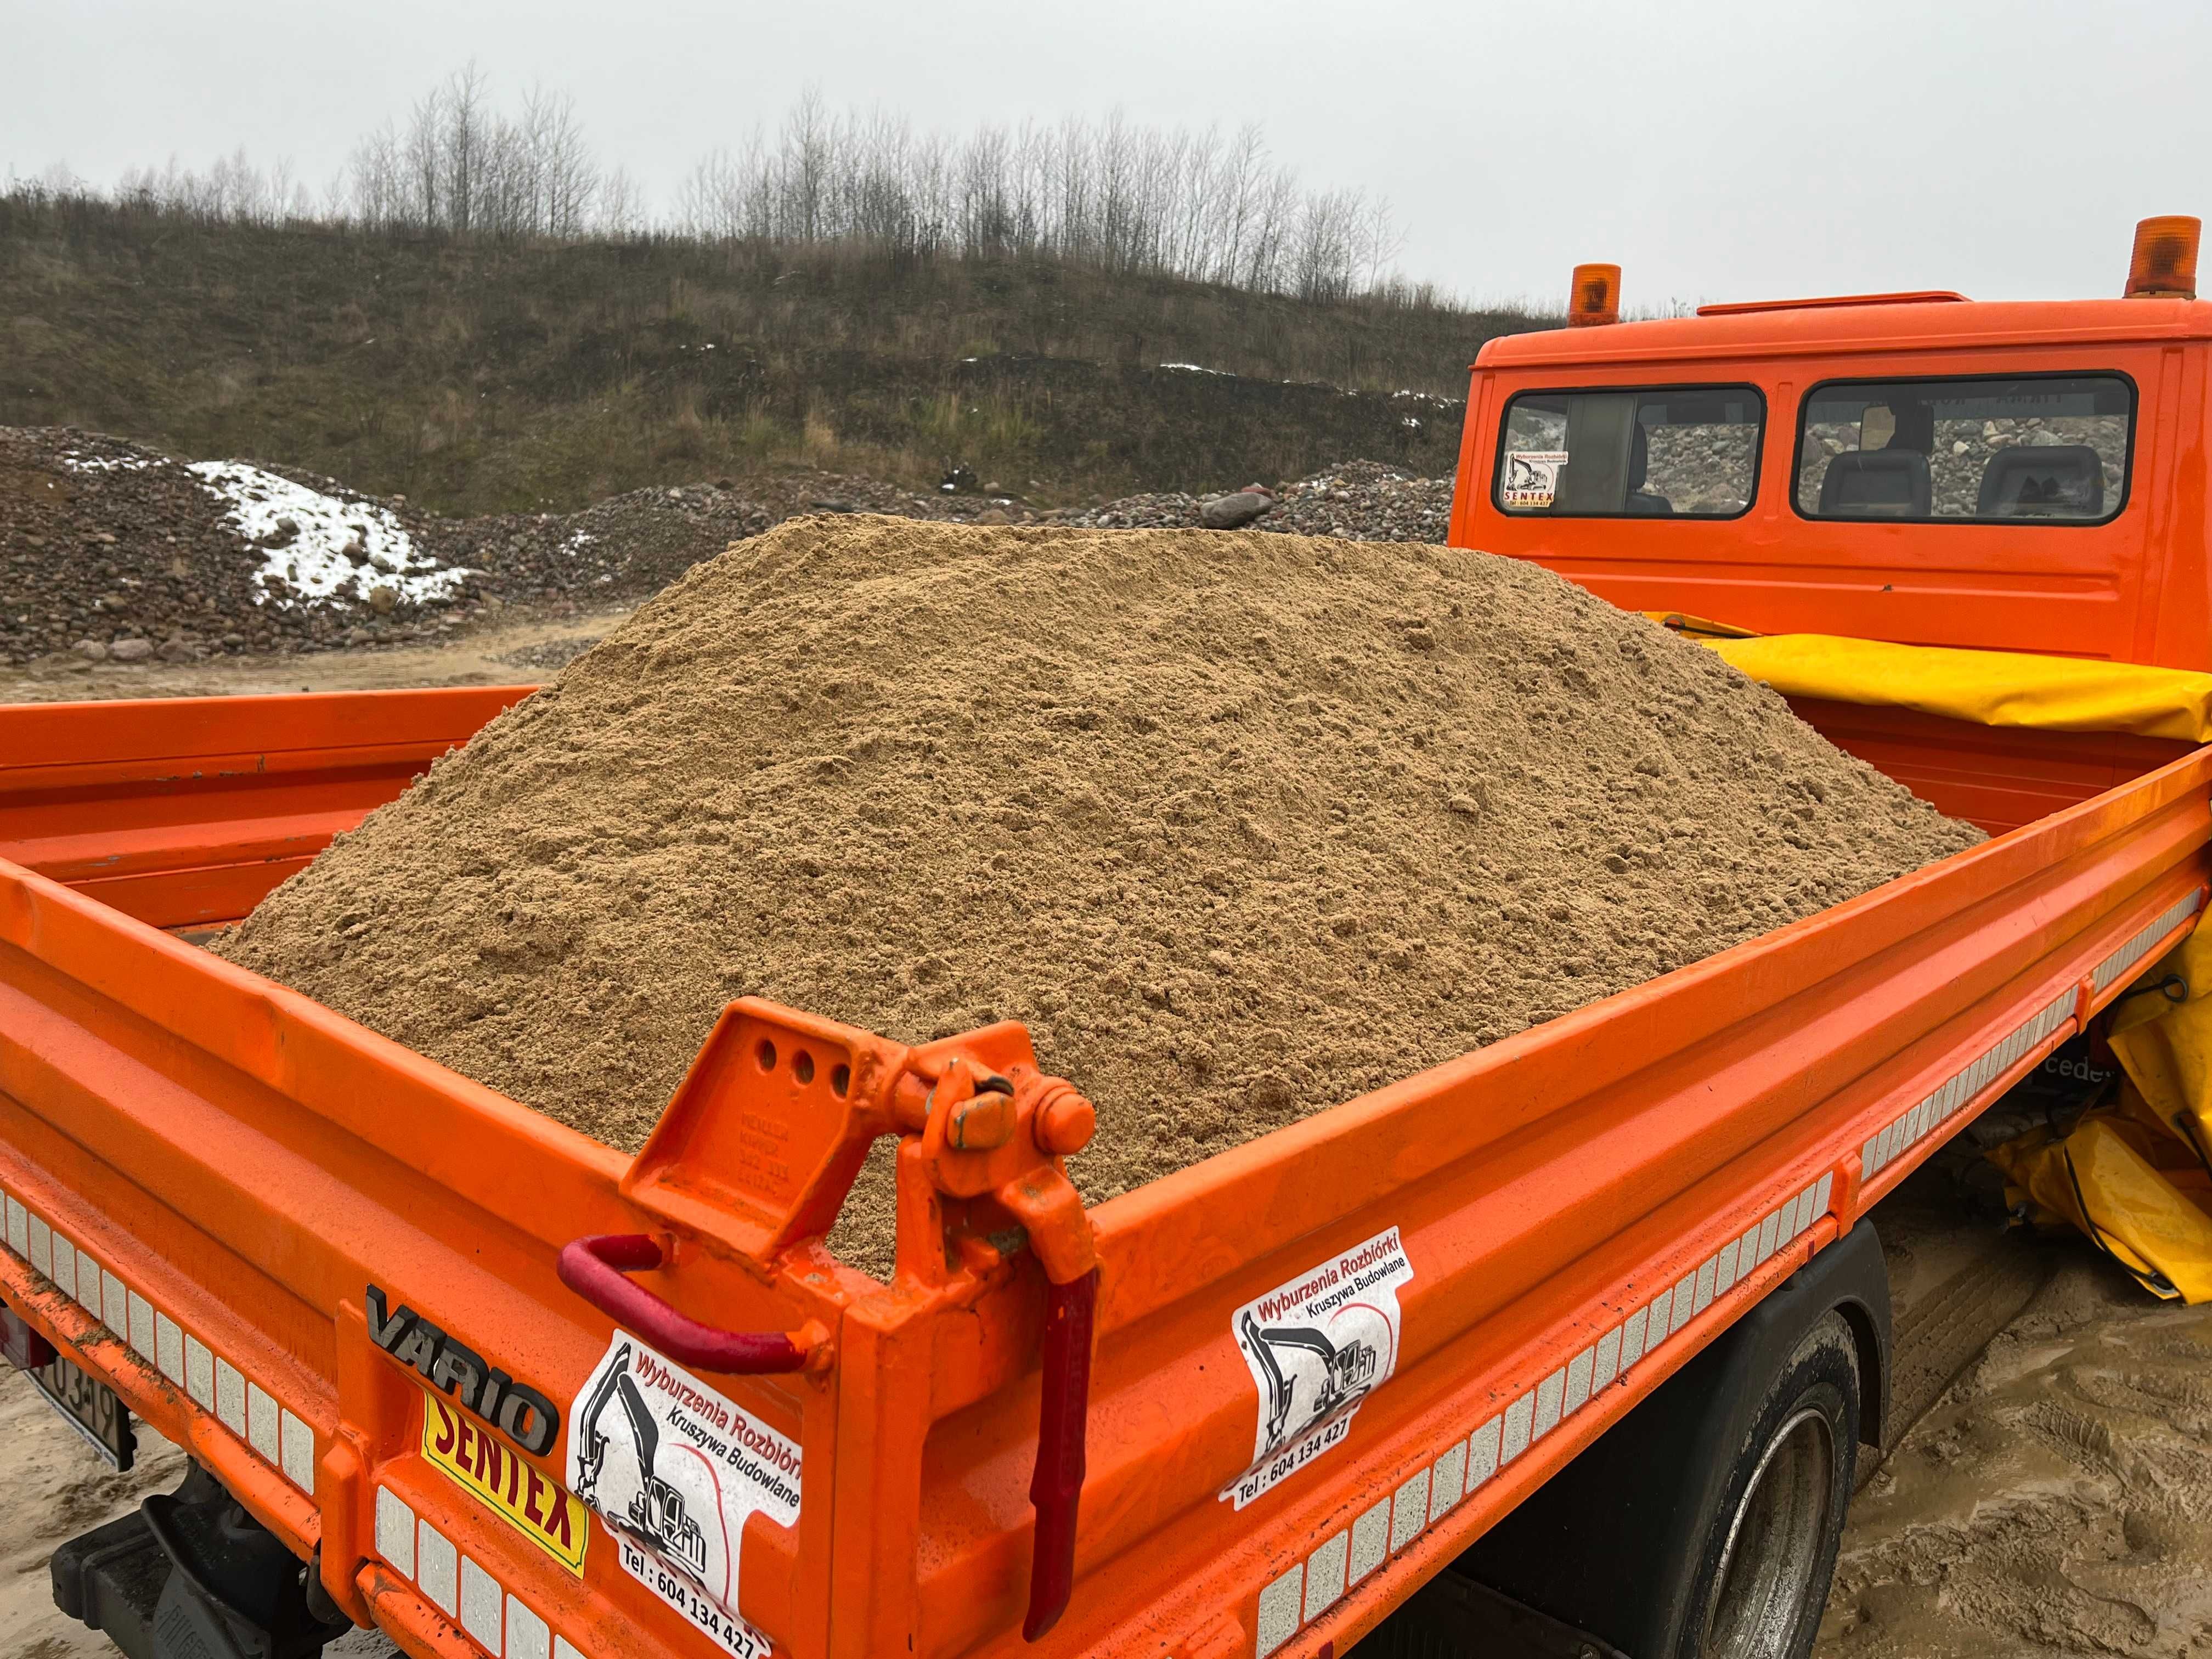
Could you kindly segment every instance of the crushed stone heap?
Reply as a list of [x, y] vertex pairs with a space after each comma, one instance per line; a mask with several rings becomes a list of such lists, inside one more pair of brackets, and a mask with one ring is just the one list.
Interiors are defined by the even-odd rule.
[[[913, 1042], [1014, 1017], [1029, 1023], [1045, 1068], [1071, 1077], [1099, 1106], [1099, 1137], [1070, 1169], [1091, 1201], [1844, 899], [1981, 839], [1832, 745], [1713, 654], [1526, 563], [1445, 547], [1242, 532], [964, 527], [853, 515], [793, 520], [698, 567], [276, 890], [217, 950], [618, 1149], [640, 1146], [725, 1001], [750, 993]], [[889, 1271], [891, 1192], [872, 1164], [832, 1242], [856, 1266]]]

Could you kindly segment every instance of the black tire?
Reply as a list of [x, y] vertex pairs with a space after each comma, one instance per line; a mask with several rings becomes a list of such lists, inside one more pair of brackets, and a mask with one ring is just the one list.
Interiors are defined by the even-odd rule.
[[1824, 1609], [1854, 1481], [1860, 1411], [1858, 1362], [1855, 1337], [1841, 1316], [1831, 1311], [1806, 1334], [1771, 1383], [1736, 1454], [1705, 1534], [1691, 1583], [1687, 1620], [1674, 1650], [1674, 1659], [1803, 1659], [1810, 1652]]
[[1862, 1443], [1877, 1443], [1887, 1402], [1889, 1305], [1879, 1241], [1864, 1221], [1780, 1286], [1492, 1528], [1449, 1569], [1636, 1659], [1805, 1659], [1825, 1606]]

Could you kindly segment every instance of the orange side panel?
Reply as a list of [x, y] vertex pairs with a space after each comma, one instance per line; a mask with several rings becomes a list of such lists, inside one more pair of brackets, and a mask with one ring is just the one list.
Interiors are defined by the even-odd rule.
[[127, 914], [161, 927], [228, 921], [246, 914], [265, 892], [378, 805], [395, 797], [434, 760], [533, 688], [513, 687], [6, 707], [0, 709], [0, 858], [93, 892]]

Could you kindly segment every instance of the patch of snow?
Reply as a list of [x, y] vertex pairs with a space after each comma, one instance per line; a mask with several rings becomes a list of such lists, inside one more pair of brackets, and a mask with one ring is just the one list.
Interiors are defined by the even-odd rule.
[[129, 456], [104, 458], [68, 453], [61, 458], [64, 465], [75, 471], [87, 473], [150, 470], [167, 464], [166, 458]]
[[[404, 602], [417, 604], [451, 597], [471, 571], [442, 565], [416, 549], [396, 517], [382, 507], [330, 497], [277, 475], [241, 463], [206, 461], [190, 464], [187, 469], [210, 494], [229, 507], [224, 517], [240, 537], [264, 555], [255, 602], [288, 609], [343, 596], [365, 602], [374, 587], [387, 586]], [[263, 546], [283, 520], [292, 520], [297, 532], [283, 546]], [[357, 544], [368, 562], [358, 565], [347, 556], [347, 547]]]
[[1182, 362], [1163, 362], [1158, 366], [1160, 369], [1210, 374], [1225, 378], [1235, 378], [1230, 372], [1215, 369], [1194, 363]]

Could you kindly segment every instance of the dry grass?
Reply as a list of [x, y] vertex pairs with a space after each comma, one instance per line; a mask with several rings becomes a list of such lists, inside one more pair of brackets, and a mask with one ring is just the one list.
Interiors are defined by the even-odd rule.
[[[1035, 259], [898, 261], [851, 247], [714, 247], [673, 239], [560, 246], [404, 240], [320, 228], [211, 227], [96, 203], [38, 204], [0, 196], [0, 424], [84, 424], [197, 456], [248, 456], [290, 463], [454, 512], [570, 507], [627, 489], [795, 462], [884, 471], [919, 485], [959, 463], [1046, 501], [1287, 476], [1355, 453], [1448, 471], [1455, 451], [1455, 418], [1431, 408], [1423, 428], [1404, 428], [1390, 392], [1464, 396], [1466, 365], [1485, 338], [1538, 324], [1525, 317], [1362, 300], [1323, 303]], [[1164, 362], [1197, 362], [1243, 379], [1161, 372]], [[1326, 382], [1370, 395], [1354, 398], [1289, 383]]]

